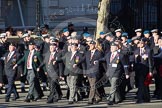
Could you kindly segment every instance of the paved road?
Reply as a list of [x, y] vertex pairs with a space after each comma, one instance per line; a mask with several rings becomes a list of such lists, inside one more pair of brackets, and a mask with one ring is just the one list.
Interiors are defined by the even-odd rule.
[[[20, 99], [19, 99], [16, 101], [12, 101], [12, 100], [9, 102], [8, 103], [4, 101], [5, 94], [0, 95], [0, 108], [8, 107], [13, 108], [19, 107], [22, 108], [26, 107], [30, 108], [39, 107], [43, 107], [60, 108], [73, 108], [71, 107], [78, 108], [131, 108], [129, 107], [134, 108], [162, 108], [162, 101], [160, 100], [151, 99], [151, 103], [137, 104], [135, 102], [136, 100], [134, 99], [136, 90], [135, 88], [134, 90], [130, 91], [131, 92], [126, 95], [126, 100], [122, 103], [116, 105], [110, 106], [109, 107], [106, 103], [106, 101], [104, 101], [96, 105], [90, 105], [92, 106], [87, 105], [87, 99], [83, 100], [84, 101], [79, 101], [79, 102], [72, 105], [69, 105], [67, 100], [64, 98], [58, 102], [57, 103], [47, 104], [46, 101], [47, 96], [48, 92], [49, 91], [44, 92], [45, 96], [44, 95], [43, 99], [36, 101], [38, 102], [25, 103], [24, 101], [26, 94], [27, 93], [20, 93]], [[151, 85], [151, 96], [154, 89], [154, 85]], [[105, 88], [107, 94], [109, 91], [109, 87], [108, 87]], [[65, 93], [65, 90], [62, 92]]]

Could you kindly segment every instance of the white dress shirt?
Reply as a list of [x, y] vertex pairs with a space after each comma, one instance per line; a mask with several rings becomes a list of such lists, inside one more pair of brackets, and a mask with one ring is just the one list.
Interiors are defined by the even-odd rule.
[[72, 60], [74, 56], [77, 51], [73, 52], [72, 51], [72, 55], [70, 60]]
[[[30, 60], [29, 59], [30, 63], [29, 61], [29, 68], [27, 65], [27, 69], [33, 69], [32, 64], [33, 57], [34, 53], [34, 50], [31, 51]], [[29, 51], [29, 53], [30, 53], [30, 52]], [[29, 58], [29, 55], [28, 56]]]
[[7, 56], [8, 62], [10, 60], [15, 51], [11, 51], [13, 52], [9, 52], [8, 57]]

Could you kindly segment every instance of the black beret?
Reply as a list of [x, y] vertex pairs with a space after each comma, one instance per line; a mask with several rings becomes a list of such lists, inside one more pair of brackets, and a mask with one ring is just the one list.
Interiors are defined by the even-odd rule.
[[118, 46], [117, 43], [116, 45], [114, 41], [112, 44], [111, 42], [111, 46]]
[[96, 44], [96, 42], [94, 41], [90, 41], [89, 45], [90, 44]]
[[57, 44], [55, 43], [51, 43], [50, 46], [57, 46]]
[[29, 44], [30, 45], [35, 45], [35, 42], [34, 41], [30, 41]]
[[78, 44], [76, 43], [72, 43], [71, 46], [75, 46], [78, 47]]
[[16, 46], [16, 44], [11, 42], [9, 45], [12, 46]]

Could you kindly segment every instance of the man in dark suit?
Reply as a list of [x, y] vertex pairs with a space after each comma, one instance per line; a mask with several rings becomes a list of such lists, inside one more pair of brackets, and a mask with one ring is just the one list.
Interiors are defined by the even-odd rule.
[[[55, 38], [50, 40], [52, 41], [49, 43], [54, 44], [56, 44], [57, 47], [56, 50], [58, 58], [63, 56], [65, 54], [62, 52], [63, 51], [59, 49], [59, 40]], [[63, 72], [64, 74], [64, 63], [59, 64], [61, 65], [59, 69], [59, 73], [58, 71], [59, 74], [57, 75], [61, 77], [59, 78], [63, 80], [64, 79], [63, 74], [64, 76]], [[59, 84], [58, 85], [57, 83], [56, 88], [59, 98], [57, 99], [61, 99], [63, 95]]]
[[90, 91], [88, 100], [88, 104], [93, 104], [94, 102], [98, 103], [100, 100], [101, 102], [101, 100], [100, 96], [96, 87], [96, 82], [98, 81], [99, 71], [99, 65], [97, 62], [95, 65], [94, 61], [99, 60], [102, 56], [101, 57], [101, 52], [95, 47], [96, 43], [95, 41], [91, 41], [89, 45], [89, 51], [87, 51], [85, 55], [86, 65], [86, 71], [85, 76], [87, 76], [89, 81], [90, 87]]
[[5, 54], [4, 59], [5, 57], [4, 62], [5, 65], [4, 66], [5, 71], [5, 75], [7, 76], [8, 83], [8, 87], [6, 96], [5, 101], [8, 102], [9, 102], [10, 97], [12, 92], [14, 93], [14, 99], [12, 100], [15, 100], [19, 98], [19, 95], [16, 89], [16, 87], [14, 83], [17, 73], [16, 69], [13, 69], [13, 67], [19, 59], [20, 55], [16, 52], [16, 48], [14, 44], [12, 42], [9, 46], [9, 52]]
[[[81, 100], [87, 96], [85, 95], [89, 93], [85, 93], [89, 90], [85, 90], [85, 91], [81, 88], [83, 88], [83, 85], [88, 86], [89, 86], [87, 80], [87, 78], [82, 75], [84, 74], [81, 73], [79, 74], [78, 75], [77, 87], [79, 87], [78, 90], [77, 95], [78, 93], [78, 100]], [[86, 50], [85, 46], [80, 43], [80, 38], [77, 36], [72, 38], [72, 43], [77, 43], [78, 45], [78, 50], [82, 55], [83, 53], [83, 57], [85, 55], [86, 51]], [[84, 63], [83, 61], [82, 66], [85, 67], [85, 62]], [[85, 72], [85, 70], [82, 71]]]
[[[5, 51], [8, 51], [9, 47], [8, 49], [9, 45], [9, 41], [8, 43], [7, 40], [6, 33], [1, 33], [0, 36], [0, 57], [5, 56], [3, 55], [7, 52]], [[3, 84], [5, 85], [5, 94], [7, 92], [8, 84], [6, 76], [3, 71], [4, 71], [4, 64], [3, 60], [0, 60], [0, 71], [2, 75]]]
[[3, 84], [2, 75], [4, 74], [0, 73], [0, 94], [2, 94], [2, 91], [1, 91]]
[[158, 41], [158, 46], [155, 46], [154, 49], [155, 53], [154, 51], [154, 57], [153, 55], [154, 60], [154, 64], [156, 71], [154, 72], [155, 82], [155, 89], [153, 97], [154, 97], [158, 99], [162, 99], [162, 85], [161, 87], [162, 79], [162, 40], [161, 37]]
[[[122, 79], [121, 76], [126, 77], [127, 80], [129, 78], [128, 71], [128, 65], [125, 58], [124, 58], [123, 54], [118, 52], [118, 45], [114, 43], [112, 43], [111, 46], [111, 52], [110, 52], [106, 55], [104, 55], [106, 56], [98, 61], [106, 61], [107, 65], [107, 70], [106, 75], [109, 79], [111, 85], [110, 92], [110, 96], [108, 104], [111, 105], [113, 105], [115, 100], [115, 103], [117, 103], [121, 101], [121, 98], [119, 92], [120, 79]], [[126, 73], [123, 73], [124, 72]]]
[[[161, 65], [157, 65], [162, 63], [159, 63], [160, 59], [153, 59], [153, 63], [154, 61], [153, 66], [155, 71], [153, 71], [154, 76], [155, 80], [155, 89], [153, 97], [157, 98], [157, 100], [160, 96], [158, 94], [159, 89], [161, 85], [160, 80], [159, 73], [158, 75], [159, 70], [159, 66]], [[161, 45], [160, 45], [162, 41], [161, 42], [162, 39], [159, 39], [159, 35], [155, 35], [157, 36], [154, 36], [151, 49], [152, 49], [152, 53], [154, 53], [151, 55], [155, 56], [161, 53], [162, 49], [161, 51]]]
[[43, 92], [42, 92], [38, 78], [37, 68], [39, 67], [40, 63], [42, 63], [42, 59], [39, 52], [36, 52], [34, 48], [36, 46], [34, 46], [35, 44], [32, 40], [29, 44], [29, 51], [26, 51], [24, 54], [23, 58], [21, 58], [13, 68], [14, 69], [19, 65], [24, 62], [25, 63], [24, 66], [24, 73], [22, 74], [27, 75], [27, 79], [29, 83], [29, 90], [27, 96], [25, 100], [25, 102], [30, 102], [31, 99], [35, 99], [33, 100], [36, 101], [43, 96]]
[[139, 44], [139, 48], [137, 48], [134, 52], [135, 63], [134, 66], [136, 77], [135, 75], [138, 89], [137, 96], [137, 103], [150, 102], [149, 90], [149, 86], [145, 85], [144, 86], [145, 79], [146, 81], [146, 76], [148, 75], [152, 76], [152, 58], [150, 49], [147, 47], [145, 47], [145, 43], [144, 40], [141, 40]]
[[79, 45], [74, 43], [72, 44], [71, 45], [71, 52], [67, 52], [60, 60], [56, 60], [56, 62], [64, 61], [65, 65], [65, 68], [64, 75], [67, 76], [67, 84], [69, 88], [70, 92], [69, 100], [69, 104], [73, 104], [75, 102], [73, 101], [78, 101], [77, 94], [76, 96], [77, 90], [76, 92], [77, 87], [76, 86], [77, 82], [78, 74], [82, 73], [82, 66], [79, 62], [82, 57], [82, 54], [77, 51], [78, 46]]
[[[124, 57], [126, 62], [127, 62], [127, 65], [128, 63], [130, 68], [131, 64], [129, 63], [130, 59], [129, 59], [132, 54], [133, 54], [131, 45], [127, 42], [128, 40], [128, 33], [127, 32], [123, 32], [121, 38], [122, 42], [121, 40], [121, 44], [119, 40], [119, 42], [121, 45], [121, 47], [119, 49], [120, 53], [122, 53]], [[129, 79], [125, 79], [124, 76], [122, 82], [119, 87], [120, 91], [120, 95], [122, 100], [126, 99], [125, 98], [126, 90], [127, 87], [127, 92], [129, 92], [132, 88], [130, 83], [131, 81], [129, 77]]]
[[1, 84], [0, 89], [0, 95], [2, 93], [1, 88], [2, 90], [2, 83], [4, 83], [3, 80], [4, 72], [3, 71], [4, 65], [4, 61], [2, 59], [6, 51], [6, 47], [5, 49], [3, 42], [2, 44], [1, 38], [3, 38], [3, 35], [2, 37], [0, 33], [0, 86]]
[[[49, 95], [47, 101], [48, 99], [47, 103], [52, 103], [58, 100], [58, 97], [59, 95], [56, 88], [58, 86], [59, 82], [58, 83], [59, 73], [59, 68], [62, 68], [62, 63], [57, 63], [53, 64], [53, 61], [58, 59], [60, 58], [60, 54], [58, 53], [61, 53], [57, 51], [57, 44], [53, 43], [54, 44], [50, 44], [50, 48], [49, 52], [46, 53], [45, 56], [44, 60], [41, 65], [40, 67], [44, 65], [45, 64], [47, 72], [47, 74], [46, 72], [48, 78], [50, 91]], [[38, 69], [39, 71], [39, 68]]]

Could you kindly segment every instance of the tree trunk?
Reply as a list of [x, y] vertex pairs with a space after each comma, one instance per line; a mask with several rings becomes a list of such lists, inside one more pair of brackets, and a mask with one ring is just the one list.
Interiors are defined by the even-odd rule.
[[107, 32], [108, 28], [107, 29], [108, 23], [108, 17], [110, 9], [110, 1], [112, 0], [100, 0], [98, 6], [98, 17], [97, 21], [96, 34], [96, 39], [99, 38], [99, 33], [102, 31]]

